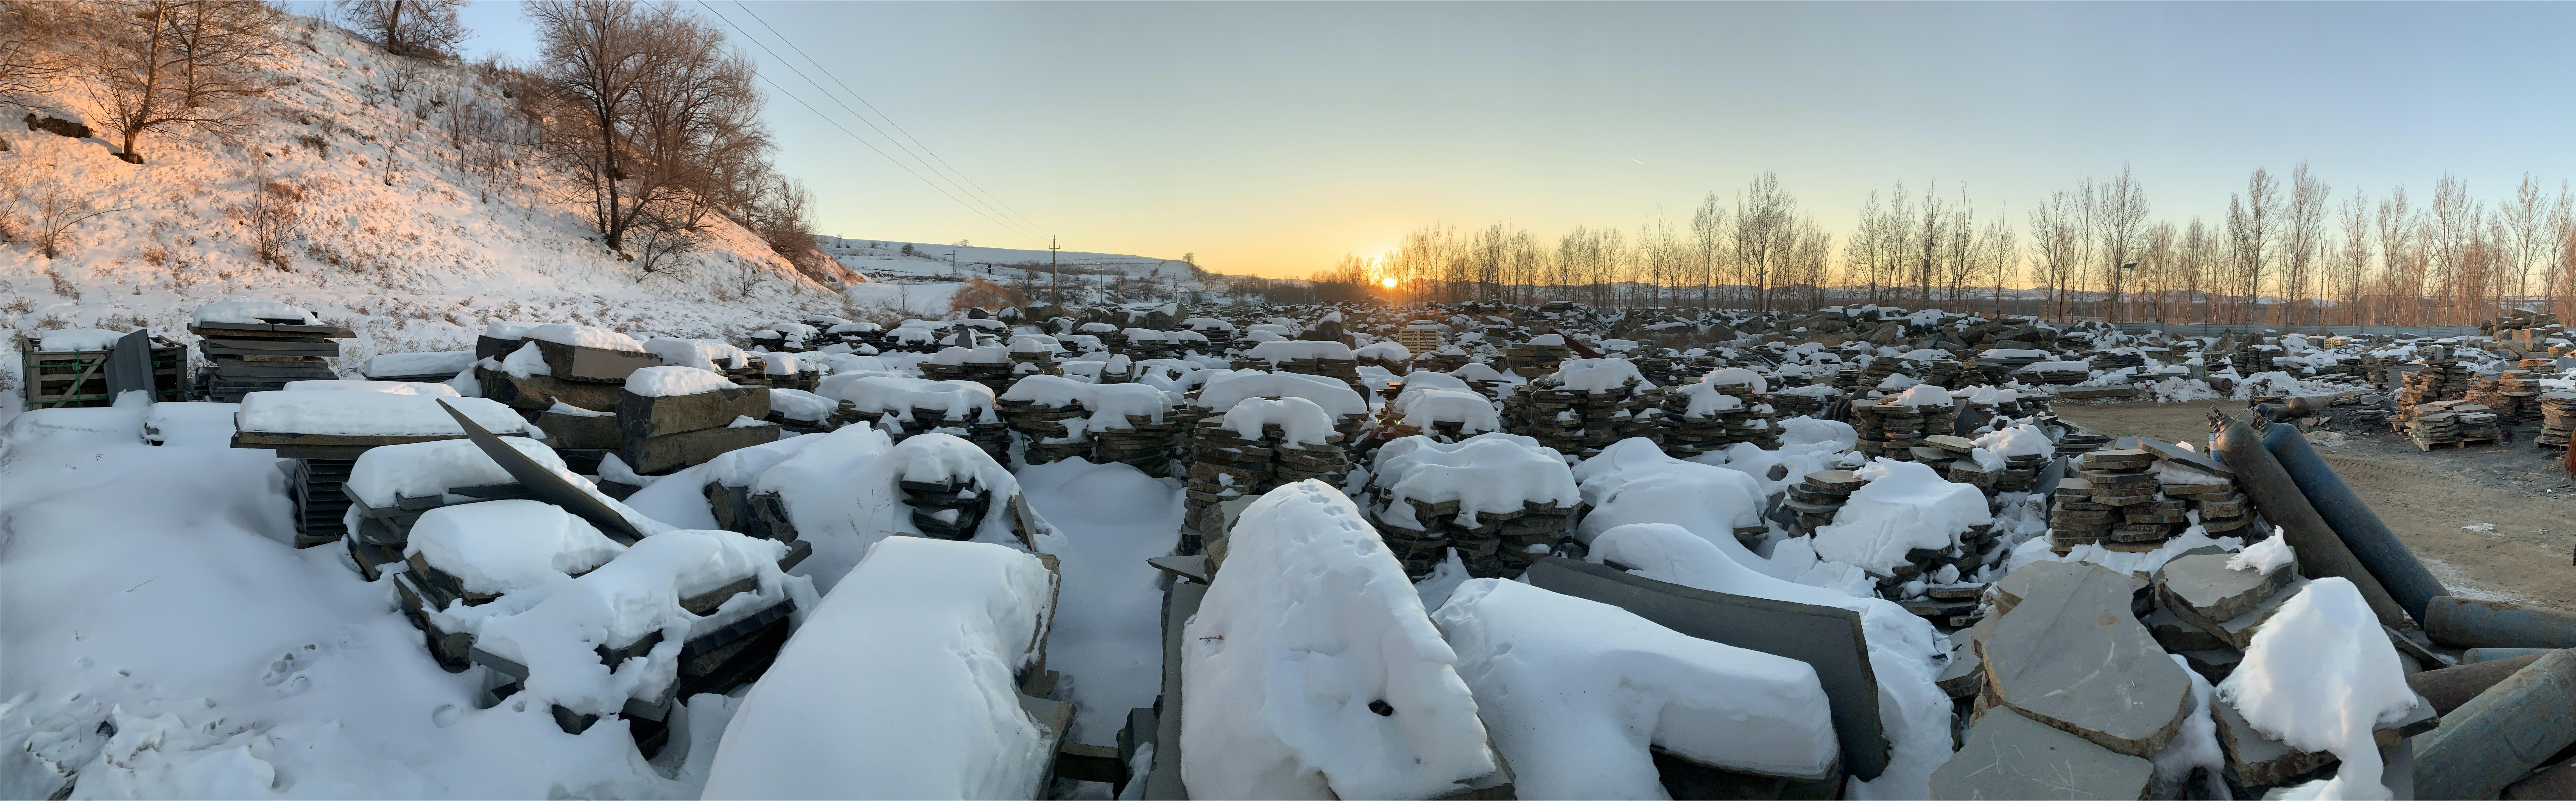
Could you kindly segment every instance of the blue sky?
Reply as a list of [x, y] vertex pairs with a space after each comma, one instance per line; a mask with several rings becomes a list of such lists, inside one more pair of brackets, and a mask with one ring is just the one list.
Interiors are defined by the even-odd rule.
[[[816, 190], [824, 232], [870, 238], [1041, 248], [1050, 233], [1073, 249], [1174, 257], [1190, 251], [1214, 269], [1290, 276], [1325, 267], [1344, 252], [1377, 253], [1417, 224], [1510, 222], [1549, 237], [1573, 225], [1635, 226], [1661, 212], [1680, 223], [1708, 190], [1727, 195], [1756, 174], [1773, 171], [1828, 231], [1845, 231], [1868, 192], [1895, 184], [1969, 192], [1981, 213], [2022, 214], [2046, 193], [2132, 165], [2161, 219], [2216, 218], [2254, 167], [2285, 173], [2302, 159], [2339, 193], [2404, 184], [2421, 197], [2444, 174], [2460, 175], [2480, 198], [2502, 198], [2525, 171], [2557, 184], [2576, 175], [2575, 3], [1540, 3], [688, 2], [749, 29], [779, 56], [742, 42], [778, 85], [828, 115], [773, 92], [767, 108], [783, 168]], [[784, 66], [789, 62], [830, 87], [829, 72], [1030, 223], [1007, 227], [927, 186], [824, 120], [827, 115], [901, 159], [905, 157]], [[478, 2], [467, 12], [472, 52], [533, 53], [512, 2]], [[757, 23], [764, 21], [821, 64], [807, 64]]]

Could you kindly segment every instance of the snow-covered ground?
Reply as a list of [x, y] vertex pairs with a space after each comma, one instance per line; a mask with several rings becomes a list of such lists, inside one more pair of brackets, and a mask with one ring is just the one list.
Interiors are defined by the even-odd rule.
[[[244, 126], [230, 134], [181, 129], [150, 134], [141, 143], [145, 165], [123, 163], [104, 139], [75, 140], [11, 125], [0, 128], [10, 147], [1, 157], [32, 186], [66, 185], [84, 202], [115, 210], [76, 228], [61, 256], [49, 259], [23, 241], [0, 247], [0, 360], [0, 420], [21, 408], [15, 337], [68, 326], [129, 331], [138, 324], [183, 339], [189, 313], [205, 303], [248, 297], [283, 300], [356, 330], [333, 365], [347, 376], [373, 354], [466, 349], [485, 319], [573, 322], [681, 337], [728, 337], [782, 318], [849, 313], [837, 289], [806, 280], [746, 230], [720, 219], [710, 224], [708, 244], [666, 271], [646, 274], [600, 245], [566, 184], [534, 160], [503, 168], [490, 192], [440, 127], [461, 101], [430, 107], [429, 101], [453, 90], [498, 113], [508, 101], [465, 69], [427, 66], [420, 86], [398, 96], [384, 93], [397, 59], [327, 25], [284, 49], [275, 71], [287, 84], [253, 106]], [[302, 221], [287, 270], [258, 264], [242, 216], [258, 188], [256, 164], [269, 179], [301, 187]], [[69, 108], [56, 115], [85, 117], [81, 92], [45, 98]]]

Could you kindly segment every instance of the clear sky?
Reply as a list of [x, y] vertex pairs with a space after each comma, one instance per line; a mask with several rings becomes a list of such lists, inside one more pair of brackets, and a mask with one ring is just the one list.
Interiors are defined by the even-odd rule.
[[[822, 232], [862, 238], [1040, 248], [1051, 233], [1069, 249], [1175, 258], [1188, 251], [1213, 270], [1283, 276], [1323, 269], [1345, 252], [1378, 253], [1421, 223], [1518, 224], [1549, 238], [1573, 225], [1635, 226], [1661, 212], [1680, 224], [1708, 190], [1726, 194], [1770, 170], [1839, 241], [1868, 192], [1897, 183], [1969, 191], [1982, 215], [2001, 210], [2017, 220], [2044, 194], [2132, 164], [2160, 219], [2216, 218], [2256, 166], [2283, 173], [2303, 159], [2339, 193], [2405, 184], [2420, 198], [2447, 172], [2492, 202], [2528, 170], [2551, 183], [2576, 176], [2576, 3], [1803, 3], [719, 2], [690, 9], [719, 12], [777, 52], [742, 43], [779, 87], [828, 114], [773, 91], [767, 105], [781, 169], [803, 178], [818, 196]], [[1028, 223], [1003, 210], [971, 211], [855, 141], [824, 117], [911, 162], [786, 64], [831, 87], [836, 77]], [[472, 52], [533, 53], [513, 3], [486, 1], [468, 10]], [[822, 65], [818, 72], [759, 25], [763, 20]]]

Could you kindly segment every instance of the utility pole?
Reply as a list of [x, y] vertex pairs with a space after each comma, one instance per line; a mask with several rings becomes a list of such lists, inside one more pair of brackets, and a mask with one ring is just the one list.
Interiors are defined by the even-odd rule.
[[956, 278], [961, 276], [957, 259], [957, 251], [952, 249], [951, 257], [952, 263], [952, 278]]
[[1061, 275], [1057, 260], [1057, 252], [1059, 248], [1056, 238], [1050, 237], [1050, 264], [1053, 299], [1052, 304], [1061, 308], [1062, 299], [1061, 294]]

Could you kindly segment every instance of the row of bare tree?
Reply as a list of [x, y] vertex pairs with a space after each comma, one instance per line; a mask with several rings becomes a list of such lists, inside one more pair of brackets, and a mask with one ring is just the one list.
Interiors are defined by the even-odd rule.
[[1680, 231], [1659, 218], [1636, 229], [1575, 227], [1549, 247], [1528, 231], [1501, 224], [1463, 233], [1443, 224], [1415, 229], [1395, 251], [1372, 260], [1348, 254], [1334, 268], [1308, 276], [1318, 297], [1375, 296], [1410, 300], [1578, 300], [1603, 306], [1706, 306], [1759, 309], [1856, 301], [2132, 321], [2369, 325], [2459, 325], [2515, 308], [2576, 310], [2576, 197], [2563, 180], [2554, 191], [2528, 174], [2501, 203], [2475, 199], [2458, 177], [2441, 178], [2428, 205], [2416, 207], [2402, 185], [2380, 196], [2357, 190], [2338, 198], [2304, 163], [2286, 178], [2257, 168], [2219, 222], [2156, 220], [2142, 183], [2130, 168], [2050, 194], [2018, 219], [2001, 212], [1983, 217], [1967, 192], [1911, 194], [1904, 185], [1869, 194], [1839, 252], [1771, 174], [1758, 178], [1726, 205], [1712, 192]]

